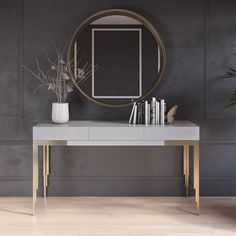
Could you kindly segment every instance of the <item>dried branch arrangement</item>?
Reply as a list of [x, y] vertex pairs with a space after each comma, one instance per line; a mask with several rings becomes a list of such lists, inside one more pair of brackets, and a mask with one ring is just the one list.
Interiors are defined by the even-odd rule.
[[[45, 52], [47, 60], [49, 64], [49, 68], [45, 73], [41, 68], [37, 59], [36, 60], [37, 72], [35, 72], [23, 65], [24, 68], [28, 71], [36, 78], [41, 82], [41, 85], [36, 88], [36, 92], [41, 86], [47, 86], [49, 91], [50, 90], [55, 93], [58, 103], [62, 103], [66, 102], [68, 95], [72, 92], [75, 85], [70, 76], [69, 72], [69, 68], [73, 62], [67, 62], [63, 59], [66, 46], [60, 51], [53, 43], [56, 53], [56, 59], [52, 60], [46, 52]], [[77, 84], [84, 82], [87, 78], [91, 76], [92, 68], [90, 63], [87, 62], [83, 65], [78, 64], [78, 68], [73, 68], [77, 70], [77, 75], [74, 79]], [[96, 65], [95, 70], [98, 69]]]

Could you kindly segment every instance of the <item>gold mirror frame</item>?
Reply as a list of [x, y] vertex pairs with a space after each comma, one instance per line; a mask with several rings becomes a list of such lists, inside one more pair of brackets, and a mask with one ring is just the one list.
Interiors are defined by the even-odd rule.
[[109, 9], [107, 10], [101, 11], [92, 15], [83, 21], [77, 28], [73, 34], [68, 46], [67, 57], [67, 62], [71, 61], [72, 55], [74, 48], [75, 41], [76, 41], [83, 30], [94, 21], [98, 19], [106, 16], [115, 15], [121, 15], [125, 16], [130, 17], [137, 20], [143, 24], [150, 32], [152, 34], [160, 49], [160, 59], [161, 61], [160, 70], [157, 77], [156, 81], [152, 87], [144, 94], [141, 97], [127, 103], [121, 104], [112, 104], [99, 101], [86, 94], [75, 81], [74, 74], [70, 66], [69, 71], [72, 80], [79, 91], [86, 97], [91, 101], [99, 105], [116, 108], [123, 107], [125, 107], [133, 104], [134, 101], [138, 101], [146, 97], [152, 93], [156, 87], [160, 82], [163, 76], [166, 64], [166, 52], [164, 44], [159, 33], [156, 29], [147, 19], [140, 15], [132, 11], [123, 9]]

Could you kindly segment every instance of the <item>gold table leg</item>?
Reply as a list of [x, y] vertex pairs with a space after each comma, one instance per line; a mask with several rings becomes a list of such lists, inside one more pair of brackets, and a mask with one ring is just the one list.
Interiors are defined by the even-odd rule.
[[[186, 160], [185, 149], [185, 145], [183, 145], [183, 174], [185, 178], [186, 172]], [[186, 185], [186, 181], [184, 178], [185, 182], [185, 187]]]
[[43, 196], [45, 199], [46, 195], [46, 154], [45, 156], [46, 152], [46, 149], [44, 145], [43, 148]]
[[35, 212], [35, 208], [37, 197], [38, 181], [38, 145], [34, 143], [33, 144], [33, 199], [32, 197], [33, 205], [33, 211], [32, 213], [34, 216]]
[[197, 210], [197, 214], [199, 214], [200, 207], [199, 192], [199, 142], [196, 142], [194, 145], [194, 183], [195, 197], [195, 201]]
[[186, 197], [188, 197], [189, 187], [189, 145], [184, 145], [183, 148], [183, 171], [185, 183], [186, 195]]
[[48, 178], [50, 171], [49, 172], [50, 168], [49, 166], [50, 160], [49, 149], [49, 145], [47, 145], [46, 148], [46, 187], [48, 187]]
[[46, 193], [46, 197], [47, 195], [48, 180], [49, 170], [49, 147], [47, 144], [45, 147], [45, 158], [46, 156], [45, 161], [46, 162], [45, 169], [45, 179]]
[[171, 140], [167, 140], [169, 141], [165, 141], [165, 145], [168, 146], [182, 146], [183, 148], [183, 172], [185, 176], [185, 186], [188, 187], [189, 185], [189, 146], [193, 146], [194, 155], [193, 168], [194, 173], [193, 174], [193, 185], [195, 193], [195, 199], [197, 214], [201, 213], [200, 212], [200, 202], [199, 183], [199, 141], [195, 141], [183, 140], [179, 141]]
[[48, 181], [48, 177], [50, 170], [50, 165], [49, 167], [50, 161], [49, 159], [50, 157], [49, 147], [52, 146], [67, 146], [67, 141], [62, 140], [58, 141], [52, 140], [54, 141], [42, 141], [34, 140], [33, 143], [33, 200], [33, 215], [35, 214], [35, 210], [37, 197], [38, 183], [38, 148], [39, 146], [43, 146], [43, 175], [44, 193], [44, 197], [46, 197], [47, 193]]
[[48, 181], [49, 169], [49, 147], [48, 145], [44, 145], [43, 148], [43, 177], [44, 193], [44, 198], [46, 198], [47, 194]]
[[43, 149], [43, 189], [44, 199], [46, 196], [46, 147], [44, 144]]

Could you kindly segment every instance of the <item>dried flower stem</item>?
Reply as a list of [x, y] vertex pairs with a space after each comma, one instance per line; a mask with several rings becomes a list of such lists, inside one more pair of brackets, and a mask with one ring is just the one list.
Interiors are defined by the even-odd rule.
[[[51, 90], [55, 93], [58, 102], [65, 102], [67, 98], [68, 94], [72, 92], [75, 85], [72, 80], [69, 74], [69, 69], [73, 62], [73, 60], [70, 62], [65, 62], [63, 59], [64, 53], [67, 45], [66, 43], [61, 52], [57, 47], [53, 41], [52, 43], [56, 53], [56, 58], [54, 61], [51, 59], [46, 51], [44, 51], [46, 58], [50, 65], [50, 69], [45, 73], [41, 68], [36, 57], [36, 65], [38, 73], [37, 74], [28, 68], [26, 66], [22, 65], [24, 69], [25, 69], [33, 75], [33, 77], [37, 78], [42, 84], [38, 86], [35, 90], [36, 91], [43, 86], [47, 86], [49, 90]], [[80, 71], [80, 73], [75, 80], [76, 84], [80, 84], [80, 83], [85, 81], [87, 78], [91, 76], [92, 72], [92, 65], [87, 62], [80, 68], [73, 68]], [[95, 71], [99, 68], [96, 65], [94, 69]], [[77, 61], [81, 62], [81, 58]]]

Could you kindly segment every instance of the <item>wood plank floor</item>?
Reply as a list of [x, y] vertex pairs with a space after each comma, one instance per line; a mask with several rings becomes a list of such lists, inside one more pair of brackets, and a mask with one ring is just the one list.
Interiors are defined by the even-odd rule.
[[236, 236], [236, 198], [201, 198], [201, 214], [198, 216], [194, 214], [195, 210], [193, 206], [193, 198], [169, 197], [50, 197], [46, 199], [38, 198], [36, 217], [31, 216], [31, 198], [9, 197], [2, 197], [0, 200], [0, 236], [36, 236], [130, 236], [232, 236]]

